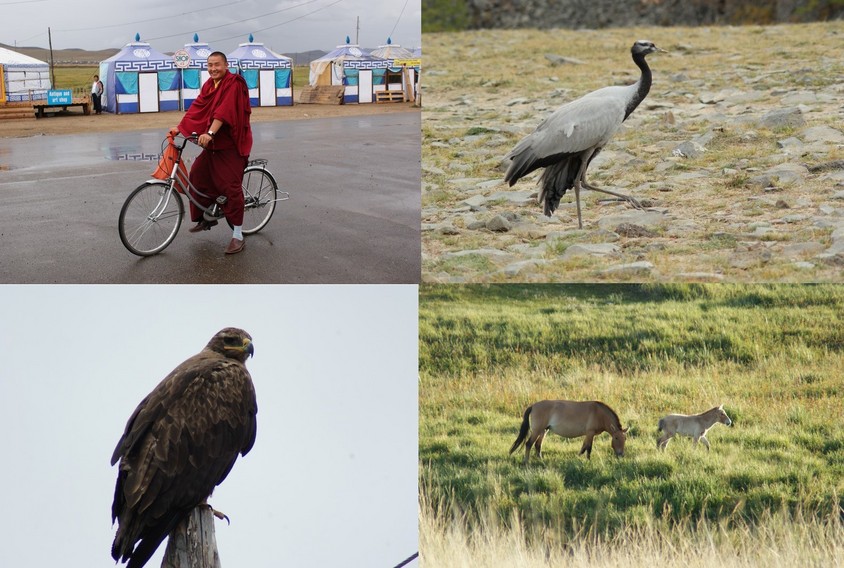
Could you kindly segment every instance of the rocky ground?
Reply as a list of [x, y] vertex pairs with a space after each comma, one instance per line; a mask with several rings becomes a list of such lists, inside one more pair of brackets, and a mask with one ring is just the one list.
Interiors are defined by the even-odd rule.
[[[422, 190], [423, 282], [660, 281], [795, 282], [844, 281], [844, 22], [770, 27], [648, 28], [583, 31], [545, 30], [487, 31], [426, 35], [426, 61], [423, 85], [423, 185]], [[654, 78], [651, 93], [590, 167], [590, 183], [632, 194], [647, 207], [642, 211], [592, 192], [582, 192], [584, 229], [578, 230], [573, 194], [566, 194], [553, 218], [546, 218], [536, 200], [537, 171], [511, 188], [503, 184], [504, 155], [558, 106], [604, 85], [632, 83], [639, 76], [628, 51], [635, 39], [650, 39], [670, 53], [649, 56]]]

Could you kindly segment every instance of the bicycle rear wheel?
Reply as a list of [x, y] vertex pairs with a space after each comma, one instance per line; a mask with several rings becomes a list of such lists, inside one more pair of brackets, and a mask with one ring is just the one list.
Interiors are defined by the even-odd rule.
[[244, 234], [253, 234], [258, 232], [268, 223], [274, 212], [278, 197], [278, 186], [271, 173], [260, 166], [248, 166], [244, 171], [243, 181], [242, 185], [244, 194], [244, 218], [242, 230]]
[[163, 181], [144, 182], [129, 195], [120, 212], [118, 224], [120, 238], [124, 246], [132, 253], [141, 256], [150, 256], [158, 253], [168, 246], [176, 236], [184, 214], [184, 205], [176, 190], [171, 190], [168, 183]]

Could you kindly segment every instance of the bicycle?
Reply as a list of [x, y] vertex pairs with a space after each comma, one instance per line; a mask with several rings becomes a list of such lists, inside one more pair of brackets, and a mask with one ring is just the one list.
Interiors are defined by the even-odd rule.
[[[188, 141], [197, 141], [196, 133], [187, 137], [180, 135], [166, 139], [176, 150], [171, 171], [165, 179], [149, 179], [134, 190], [127, 198], [121, 209], [118, 222], [119, 236], [124, 246], [131, 252], [139, 256], [152, 256], [162, 251], [175, 239], [185, 214], [184, 205], [180, 193], [203, 211], [203, 218], [208, 221], [216, 221], [224, 216], [220, 206], [226, 202], [225, 196], [220, 196], [208, 207], [201, 206], [191, 193], [207, 197], [189, 182], [182, 160], [182, 153]], [[266, 168], [268, 161], [264, 159], [249, 160], [245, 168], [242, 185], [244, 194], [244, 212], [243, 235], [255, 234], [266, 226], [275, 211], [277, 201], [289, 200], [289, 193], [280, 191], [273, 175]]]

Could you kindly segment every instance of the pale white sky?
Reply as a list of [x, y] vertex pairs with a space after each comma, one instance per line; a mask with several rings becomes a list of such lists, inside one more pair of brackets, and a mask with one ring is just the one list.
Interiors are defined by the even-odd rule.
[[[230, 516], [232, 525], [217, 522], [216, 535], [223, 566], [236, 567], [391, 568], [417, 550], [417, 286], [13, 286], [0, 286], [0, 431], [4, 432], [0, 487], [1, 566], [114, 567], [109, 552], [114, 533], [109, 514], [117, 471], [108, 460], [135, 405], [175, 366], [199, 350], [224, 326], [245, 328], [254, 338], [255, 356], [247, 362], [256, 388], [259, 409], [257, 439], [252, 452], [239, 460], [210, 503]], [[146, 566], [158, 568], [165, 545]]]
[[373, 48], [385, 44], [391, 33], [393, 43], [412, 48], [421, 45], [421, 0], [179, 0], [146, 0], [142, 2], [107, 3], [102, 0], [0, 0], [0, 42], [13, 46], [49, 47], [47, 29], [51, 28], [54, 49], [77, 48], [93, 50], [121, 47], [134, 39], [136, 33], [160, 52], [171, 52], [192, 41], [195, 32], [213, 48], [230, 53], [253, 32], [255, 40], [280, 53], [314, 50], [330, 51], [337, 45], [345, 43], [346, 36], [356, 41], [356, 18], [360, 17], [359, 43], [362, 47]]

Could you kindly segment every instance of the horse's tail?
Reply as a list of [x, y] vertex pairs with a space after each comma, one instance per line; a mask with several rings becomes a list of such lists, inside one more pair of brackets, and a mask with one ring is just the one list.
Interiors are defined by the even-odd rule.
[[658, 431], [662, 431], [663, 430], [665, 426], [665, 422], [664, 418], [661, 418], [658, 422]]
[[526, 440], [530, 428], [529, 419], [530, 414], [533, 406], [529, 406], [524, 412], [523, 421], [521, 425], [519, 433], [517, 438], [513, 444], [509, 452], [511, 454]]

